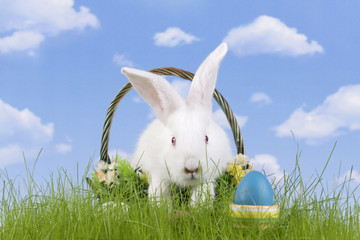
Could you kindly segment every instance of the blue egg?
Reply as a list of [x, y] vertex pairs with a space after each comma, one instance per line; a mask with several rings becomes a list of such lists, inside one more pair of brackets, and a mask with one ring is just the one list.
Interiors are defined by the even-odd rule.
[[269, 182], [265, 176], [261, 173], [257, 171], [251, 171], [244, 176], [237, 187], [234, 199], [234, 204], [241, 205], [264, 205], [268, 206], [274, 204], [274, 194], [271, 186]]

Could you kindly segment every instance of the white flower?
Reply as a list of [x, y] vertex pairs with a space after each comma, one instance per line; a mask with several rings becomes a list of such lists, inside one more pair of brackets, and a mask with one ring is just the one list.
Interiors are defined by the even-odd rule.
[[100, 182], [104, 182], [106, 179], [106, 175], [103, 171], [99, 169], [99, 170], [96, 171], [96, 173], [97, 177]]
[[114, 160], [112, 163], [108, 164], [104, 161], [101, 161], [101, 160], [96, 163], [96, 167], [99, 168], [96, 172], [97, 178], [98, 178], [100, 182], [105, 182], [109, 187], [110, 185], [110, 184], [114, 182], [115, 179], [118, 174], [115, 170], [115, 166], [116, 162]]
[[109, 170], [111, 171], [107, 171], [106, 176], [105, 184], [106, 183], [108, 186], [109, 184], [110, 186], [111, 182], [112, 184], [115, 178], [115, 171], [113, 170]]
[[112, 163], [111, 161], [111, 165], [110, 163], [107, 168], [110, 170], [114, 170], [115, 168], [115, 163], [116, 163], [114, 160]]
[[236, 155], [235, 159], [235, 163], [238, 165], [242, 166], [242, 167], [246, 166], [249, 162], [249, 157], [245, 155], [240, 153], [241, 154]]
[[101, 160], [100, 159], [97, 163], [96, 161], [95, 167], [96, 165], [96, 168], [103, 170], [105, 170], [107, 167], [107, 163], [105, 161]]
[[109, 164], [106, 162], [102, 160], [100, 160], [95, 164], [96, 168], [103, 170], [107, 170], [106, 169], [110, 170], [114, 170], [115, 168], [115, 166], [116, 162], [114, 161]]

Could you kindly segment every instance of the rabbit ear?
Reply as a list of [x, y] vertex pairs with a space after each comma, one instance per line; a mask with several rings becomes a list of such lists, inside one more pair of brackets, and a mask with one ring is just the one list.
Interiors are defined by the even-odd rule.
[[159, 120], [166, 124], [168, 116], [184, 104], [184, 100], [181, 97], [173, 88], [167, 80], [160, 76], [149, 72], [135, 69], [131, 68], [123, 67], [121, 72], [126, 75], [129, 80], [137, 92], [147, 101], [154, 111]]
[[222, 43], [205, 59], [196, 72], [194, 76], [188, 96], [186, 101], [188, 105], [199, 104], [204, 107], [208, 111], [212, 112], [212, 99], [215, 87], [217, 77], [217, 73], [221, 62], [225, 55], [228, 49], [227, 43]]

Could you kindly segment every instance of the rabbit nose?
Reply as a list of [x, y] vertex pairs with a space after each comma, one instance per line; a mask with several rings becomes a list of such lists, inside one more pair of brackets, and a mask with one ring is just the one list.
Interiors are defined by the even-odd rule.
[[184, 169], [185, 173], [190, 174], [192, 174], [197, 173], [199, 168], [197, 167], [198, 168], [189, 169], [185, 167]]

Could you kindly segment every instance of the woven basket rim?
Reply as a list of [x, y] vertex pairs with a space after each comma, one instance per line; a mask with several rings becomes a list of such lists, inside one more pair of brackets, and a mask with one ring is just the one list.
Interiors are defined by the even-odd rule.
[[[112, 123], [113, 118], [118, 105], [123, 98], [132, 88], [132, 83], [128, 82], [119, 90], [115, 97], [112, 101], [107, 111], [102, 134], [100, 154], [100, 160], [111, 164], [111, 160], [108, 154], [108, 148], [110, 136], [110, 131]], [[224, 97], [215, 88], [214, 93], [214, 97], [217, 102], [224, 112], [226, 116], [232, 131], [234, 139], [238, 154], [245, 154], [245, 150], [243, 140], [241, 134], [240, 128], [238, 124], [235, 116]], [[162, 75], [173, 76], [177, 76], [186, 80], [192, 81], [194, 74], [188, 71], [172, 67], [166, 67], [162, 68], [157, 68], [148, 71], [155, 74]]]

